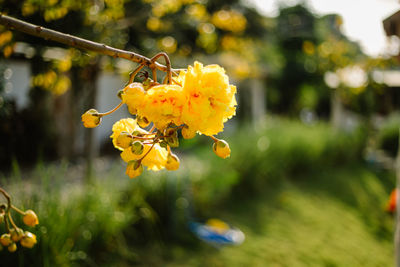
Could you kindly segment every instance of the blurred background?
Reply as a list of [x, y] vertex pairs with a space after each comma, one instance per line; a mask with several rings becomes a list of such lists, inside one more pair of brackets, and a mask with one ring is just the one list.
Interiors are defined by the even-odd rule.
[[[390, 266], [393, 262], [393, 216], [385, 210], [390, 193], [395, 185], [394, 161], [398, 150], [400, 114], [400, 65], [399, 61], [400, 5], [396, 0], [341, 1], [205, 0], [104, 0], [82, 1], [52, 0], [26, 0], [22, 1], [0, 1], [1, 12], [32, 23], [150, 57], [162, 50], [169, 54], [174, 68], [185, 68], [196, 60], [206, 64], [218, 63], [225, 68], [231, 83], [237, 85], [237, 115], [229, 121], [220, 137], [228, 141], [232, 149], [231, 158], [222, 161], [212, 153], [212, 141], [204, 136], [182, 141], [176, 152], [182, 161], [177, 172], [146, 172], [132, 181], [124, 174], [125, 166], [109, 139], [113, 122], [130, 115], [125, 107], [105, 118], [98, 129], [84, 129], [81, 123], [81, 114], [92, 107], [104, 113], [119, 103], [117, 92], [123, 88], [136, 64], [128, 61], [79, 50], [0, 27], [0, 185], [9, 192], [17, 206], [35, 209], [41, 223], [32, 230], [38, 237], [38, 244], [32, 249], [19, 249], [13, 254], [1, 251], [1, 261], [8, 266], [240, 266], [245, 264], [253, 266]], [[242, 230], [247, 239], [239, 246], [210, 246], [197, 238], [188, 227], [190, 222], [203, 222], [210, 218], [218, 218]]]

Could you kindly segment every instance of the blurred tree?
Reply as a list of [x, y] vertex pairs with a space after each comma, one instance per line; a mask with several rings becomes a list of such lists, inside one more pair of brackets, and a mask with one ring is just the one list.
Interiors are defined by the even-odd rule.
[[[269, 21], [252, 8], [237, 0], [225, 1], [163, 0], [157, 1], [152, 0], [132, 1], [120, 0], [88, 1], [27, 0], [18, 2], [0, 1], [0, 5], [2, 12], [33, 23], [126, 50], [138, 51], [142, 54], [151, 55], [161, 50], [171, 54], [176, 66], [191, 64], [194, 56], [202, 58], [205, 63], [212, 62], [221, 63], [236, 80], [259, 77], [264, 63], [260, 60], [259, 51], [265, 48], [264, 37], [271, 27]], [[0, 43], [4, 57], [25, 58], [31, 61], [32, 67], [31, 96], [37, 96], [43, 104], [40, 108], [34, 100], [28, 109], [30, 114], [40, 114], [35, 117], [45, 122], [46, 127], [39, 129], [38, 137], [31, 137], [37, 141], [29, 152], [37, 155], [41, 137], [51, 134], [52, 121], [62, 120], [59, 115], [70, 114], [71, 122], [57, 124], [59, 128], [54, 134], [53, 139], [62, 139], [57, 143], [63, 146], [56, 148], [53, 143], [48, 145], [52, 153], [63, 151], [61, 156], [75, 157], [74, 144], [79, 116], [89, 105], [94, 106], [96, 91], [84, 91], [85, 83], [95, 85], [96, 75], [85, 75], [88, 73], [99, 74], [99, 68], [104, 69], [118, 67], [120, 72], [126, 74], [134, 68], [133, 64], [116, 64], [117, 59], [106, 57], [101, 59], [93, 53], [69, 48], [63, 45], [12, 32], [5, 28], [0, 28]], [[58, 108], [62, 107], [67, 108], [74, 104], [74, 110], [67, 112]], [[24, 153], [15, 152], [18, 158], [23, 158]], [[68, 88], [73, 91], [66, 93]], [[30, 60], [34, 56], [35, 61]]]
[[[94, 85], [98, 75], [84, 75], [94, 68], [98, 69], [99, 61], [95, 54], [88, 52], [82, 56], [81, 52], [62, 45], [8, 30], [1, 26], [0, 35], [7, 38], [0, 38], [0, 43], [4, 57], [27, 58], [31, 65], [31, 73], [30, 106], [21, 112], [20, 118], [27, 123], [20, 123], [24, 129], [14, 133], [0, 142], [10, 142], [8, 140], [18, 140], [18, 146], [10, 148], [6, 156], [13, 155], [18, 159], [26, 161], [35, 161], [40, 153], [45, 157], [53, 156], [59, 151], [64, 151], [64, 156], [75, 156], [74, 145], [77, 123], [83, 110], [87, 109], [95, 100], [95, 93], [86, 94], [80, 90], [83, 80]], [[0, 1], [1, 10], [5, 13], [39, 25], [62, 31], [119, 47], [123, 47], [126, 42], [126, 34], [123, 29], [117, 31], [119, 20], [124, 17], [124, 1], [68, 1], [27, 0], [18, 2]], [[59, 128], [55, 130], [55, 126], [59, 113], [70, 114], [70, 123], [58, 124]], [[71, 68], [78, 69], [74, 72], [79, 74], [72, 87], [69, 72]], [[73, 106], [71, 112], [60, 111], [60, 106], [68, 109]], [[68, 88], [72, 88], [72, 93], [62, 96]], [[86, 132], [90, 141], [92, 132]], [[27, 132], [31, 133], [29, 138], [24, 138]], [[67, 139], [60, 138], [66, 132]], [[2, 164], [7, 164], [9, 160], [4, 160]], [[56, 104], [64, 101], [64, 105]], [[61, 146], [65, 149], [60, 149], [57, 145]], [[81, 102], [82, 96], [86, 96]], [[15, 117], [10, 120], [15, 121]], [[89, 149], [86, 153], [91, 153]]]
[[358, 44], [350, 41], [343, 35], [340, 29], [342, 22], [341, 17], [337, 15], [330, 15], [318, 17], [309, 10], [305, 4], [299, 4], [291, 7], [281, 7], [279, 16], [277, 18], [276, 34], [279, 51], [284, 58], [282, 70], [270, 78], [271, 88], [268, 93], [269, 106], [272, 110], [281, 113], [288, 113], [296, 116], [303, 107], [312, 110], [325, 117], [327, 117], [330, 111], [330, 90], [323, 78], [327, 72], [334, 72], [339, 69], [359, 62], [365, 57]]

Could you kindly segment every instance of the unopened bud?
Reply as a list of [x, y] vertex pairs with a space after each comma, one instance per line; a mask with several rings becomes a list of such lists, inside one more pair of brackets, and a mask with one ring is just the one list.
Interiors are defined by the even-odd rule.
[[138, 116], [137, 117], [137, 121], [138, 125], [142, 128], [146, 128], [150, 123], [146, 117]]
[[175, 148], [173, 147], [178, 147], [179, 145], [179, 140], [177, 136], [178, 135], [171, 135], [173, 136], [165, 137], [164, 141], [165, 140], [167, 142], [170, 147]]
[[91, 110], [86, 111], [81, 117], [84, 127], [89, 128], [93, 128], [97, 126], [101, 123], [101, 117], [98, 111], [94, 109], [89, 109]]
[[231, 152], [229, 145], [226, 141], [222, 140], [217, 140], [213, 145], [213, 150], [216, 155], [224, 159], [230, 156], [230, 152]]
[[10, 234], [12, 241], [17, 242], [23, 237], [24, 233], [24, 231], [22, 229], [18, 228], [14, 229], [14, 228], [10, 230]]
[[132, 136], [135, 137], [140, 137], [144, 135], [140, 132], [141, 131], [136, 130], [132, 132]]
[[16, 243], [12, 242], [14, 243], [11, 243], [8, 247], [8, 251], [11, 252], [15, 252], [17, 250], [17, 246]]
[[124, 149], [129, 147], [131, 144], [133, 140], [132, 141], [132, 137], [128, 132], [124, 131], [118, 135], [116, 142], [117, 146], [118, 146]]
[[167, 170], [176, 170], [178, 169], [180, 165], [180, 161], [178, 157], [175, 154], [169, 153], [167, 158], [167, 162], [165, 166]]
[[138, 82], [134, 82], [126, 86], [123, 90], [124, 94], [128, 96], [137, 96], [141, 97], [146, 93], [144, 89], [143, 84]]
[[131, 150], [133, 154], [137, 155], [141, 155], [143, 153], [144, 147], [143, 143], [139, 141], [134, 141], [131, 146]]
[[124, 94], [124, 90], [119, 90], [117, 94], [118, 98], [120, 98], [122, 101], [122, 94]]
[[166, 141], [162, 140], [160, 143], [160, 147], [165, 148], [167, 148], [168, 144]]
[[136, 160], [132, 160], [134, 161], [129, 161], [127, 166], [126, 173], [130, 178], [134, 178], [140, 175], [143, 171], [143, 166], [142, 166], [140, 161]]
[[0, 241], [1, 245], [5, 246], [9, 246], [12, 242], [10, 234], [6, 233], [2, 235], [1, 234]]
[[165, 136], [169, 136], [176, 135], [176, 128], [167, 128], [166, 130], [165, 128], [164, 134]]
[[32, 227], [38, 224], [39, 223], [38, 218], [34, 211], [32, 210], [26, 210], [23, 218], [23, 222], [28, 226], [32, 226]]
[[20, 244], [24, 247], [28, 248], [32, 248], [37, 242], [36, 237], [37, 236], [32, 233], [27, 231], [26, 230], [20, 242]]

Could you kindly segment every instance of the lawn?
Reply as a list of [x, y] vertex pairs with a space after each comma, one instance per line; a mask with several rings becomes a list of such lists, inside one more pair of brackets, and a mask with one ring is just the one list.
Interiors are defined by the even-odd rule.
[[332, 170], [323, 174], [315, 173], [308, 177], [301, 177], [294, 181], [287, 178], [273, 187], [266, 187], [264, 193], [251, 198], [232, 200], [226, 207], [214, 211], [215, 216], [224, 220], [241, 229], [246, 234], [246, 240], [242, 245], [217, 249], [204, 243], [193, 247], [187, 247], [176, 244], [172, 247], [167, 243], [150, 246], [141, 252], [144, 266], [280, 266], [389, 266], [393, 265], [392, 226], [391, 216], [383, 211], [387, 193], [378, 175], [364, 166], [357, 167]]

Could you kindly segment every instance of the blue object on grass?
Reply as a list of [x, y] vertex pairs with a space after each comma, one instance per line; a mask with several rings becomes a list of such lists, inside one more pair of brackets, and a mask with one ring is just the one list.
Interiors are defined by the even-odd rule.
[[244, 242], [245, 237], [244, 233], [238, 229], [230, 227], [229, 225], [217, 219], [212, 219], [205, 223], [189, 222], [189, 227], [192, 232], [200, 239], [207, 243], [216, 247], [219, 247], [225, 245], [239, 245]]

